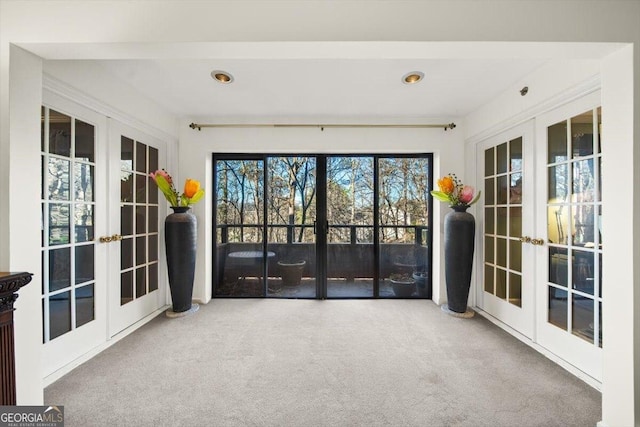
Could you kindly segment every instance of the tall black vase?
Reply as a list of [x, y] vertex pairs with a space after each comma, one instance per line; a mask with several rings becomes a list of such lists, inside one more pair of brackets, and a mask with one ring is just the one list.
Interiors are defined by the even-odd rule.
[[453, 212], [449, 212], [445, 217], [444, 224], [445, 271], [448, 306], [449, 310], [456, 313], [466, 313], [471, 277], [474, 251], [475, 221], [474, 216], [467, 212], [468, 205], [452, 206]]
[[191, 308], [195, 267], [196, 249], [196, 229], [197, 221], [195, 216], [189, 212], [190, 207], [171, 207], [174, 212], [165, 218], [165, 240], [169, 282], [172, 301], [173, 312], [178, 313], [187, 311]]

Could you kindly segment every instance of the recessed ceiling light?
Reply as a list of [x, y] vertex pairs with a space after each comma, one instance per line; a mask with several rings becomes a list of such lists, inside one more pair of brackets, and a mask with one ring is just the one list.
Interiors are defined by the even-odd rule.
[[234, 81], [233, 77], [230, 73], [223, 71], [217, 70], [215, 70], [211, 72], [211, 77], [220, 83], [224, 84], [228, 84]]
[[404, 75], [402, 79], [403, 83], [408, 84], [413, 84], [417, 83], [423, 79], [424, 75], [422, 72], [418, 71], [413, 71]]

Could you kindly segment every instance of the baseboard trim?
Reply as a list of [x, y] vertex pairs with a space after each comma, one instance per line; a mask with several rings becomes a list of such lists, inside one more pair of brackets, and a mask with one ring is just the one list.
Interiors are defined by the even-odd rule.
[[[560, 366], [567, 371], [595, 389], [601, 392], [602, 387], [602, 383], [558, 356], [533, 341], [519, 332], [488, 313], [477, 307], [472, 307], [477, 313], [491, 322], [525, 344], [529, 346]], [[605, 427], [603, 424], [598, 427]]]
[[153, 312], [145, 317], [112, 337], [105, 342], [96, 347], [59, 369], [47, 376], [43, 378], [43, 387], [47, 387], [74, 369], [108, 348], [135, 331], [159, 315], [165, 312], [170, 306], [166, 305]]

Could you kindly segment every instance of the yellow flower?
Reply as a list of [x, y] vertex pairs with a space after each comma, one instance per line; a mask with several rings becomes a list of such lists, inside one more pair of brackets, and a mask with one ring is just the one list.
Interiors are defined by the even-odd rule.
[[449, 195], [453, 193], [455, 186], [453, 179], [449, 176], [444, 176], [443, 178], [439, 179], [437, 183], [440, 190], [444, 193]]
[[200, 189], [200, 182], [196, 180], [192, 179], [188, 179], [185, 181], [184, 192], [184, 196], [188, 198], [192, 198]]

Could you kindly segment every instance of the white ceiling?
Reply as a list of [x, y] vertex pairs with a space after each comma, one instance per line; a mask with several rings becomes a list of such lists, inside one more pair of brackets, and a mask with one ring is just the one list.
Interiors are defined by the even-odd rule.
[[[122, 60], [97, 62], [116, 77], [131, 85], [144, 96], [156, 102], [180, 117], [206, 116], [328, 117], [342, 116], [389, 117], [463, 117], [487, 102], [544, 63], [536, 59], [246, 59], [227, 60]], [[221, 84], [211, 78], [210, 73], [214, 70], [228, 71], [235, 78], [231, 84]], [[420, 82], [412, 85], [402, 83], [402, 77], [409, 71], [422, 71], [426, 77]]]
[[[155, 102], [180, 118], [210, 117], [214, 118], [263, 117], [273, 119], [363, 117], [419, 119], [450, 119], [464, 117], [508, 89], [519, 90], [528, 74], [551, 61], [590, 60], [602, 58], [616, 47], [610, 44], [565, 43], [453, 42], [225, 42], [208, 43], [31, 43], [22, 45], [60, 69], [70, 65], [92, 64], [87, 69], [101, 68], [130, 89]], [[223, 85], [213, 80], [209, 74], [214, 70], [223, 70], [232, 74], [235, 80], [232, 84]], [[403, 84], [401, 78], [409, 71], [422, 71], [425, 76], [424, 80], [414, 85]]]

